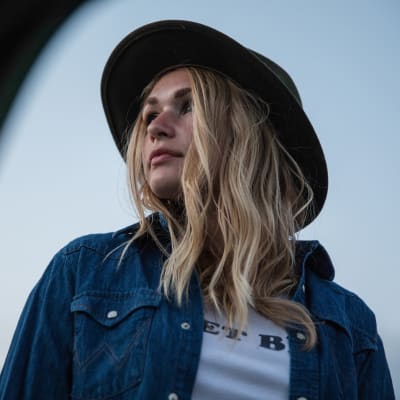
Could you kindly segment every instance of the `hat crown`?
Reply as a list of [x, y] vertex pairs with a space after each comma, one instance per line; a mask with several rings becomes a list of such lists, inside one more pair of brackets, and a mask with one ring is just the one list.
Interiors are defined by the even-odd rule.
[[277, 76], [290, 92], [296, 100], [301, 107], [302, 103], [301, 99], [300, 94], [293, 80], [289, 74], [280, 66], [276, 63], [263, 55], [253, 50], [247, 49], [258, 58]]

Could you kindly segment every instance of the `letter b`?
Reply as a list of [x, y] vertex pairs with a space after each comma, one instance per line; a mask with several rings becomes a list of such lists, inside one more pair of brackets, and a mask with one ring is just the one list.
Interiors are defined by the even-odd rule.
[[260, 347], [267, 348], [271, 350], [279, 351], [285, 349], [285, 345], [281, 337], [277, 336], [268, 335], [264, 335], [260, 334], [259, 336], [261, 337]]

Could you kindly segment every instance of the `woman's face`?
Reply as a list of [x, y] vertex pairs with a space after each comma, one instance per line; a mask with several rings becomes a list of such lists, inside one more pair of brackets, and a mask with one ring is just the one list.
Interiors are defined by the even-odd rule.
[[181, 188], [180, 182], [185, 155], [192, 141], [193, 125], [191, 88], [188, 71], [184, 69], [177, 69], [164, 75], [158, 80], [145, 101], [142, 113], [143, 120], [147, 126], [142, 151], [142, 160], [145, 178], [153, 193], [161, 199], [174, 199], [179, 195]]

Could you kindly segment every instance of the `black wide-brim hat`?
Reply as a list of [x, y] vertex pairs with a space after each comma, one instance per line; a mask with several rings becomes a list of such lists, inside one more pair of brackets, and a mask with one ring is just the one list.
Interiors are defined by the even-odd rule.
[[108, 60], [103, 73], [101, 85], [101, 92], [104, 110], [115, 142], [124, 160], [127, 142], [132, 125], [139, 114], [143, 89], [161, 72], [179, 66], [197, 66], [215, 71], [230, 78], [243, 88], [260, 97], [269, 104], [270, 110], [269, 118], [277, 131], [281, 142], [300, 167], [304, 175], [314, 192], [313, 213], [308, 216], [304, 226], [310, 223], [319, 213], [326, 199], [328, 183], [327, 167], [321, 146], [314, 130], [302, 108], [300, 97], [295, 85], [289, 75], [279, 66], [267, 58], [245, 47], [226, 35], [205, 25], [183, 20], [167, 20], [147, 24], [132, 32], [121, 41], [114, 50]]

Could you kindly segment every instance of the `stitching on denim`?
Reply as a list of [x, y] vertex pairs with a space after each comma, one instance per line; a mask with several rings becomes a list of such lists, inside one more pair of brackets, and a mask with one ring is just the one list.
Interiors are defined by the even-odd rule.
[[119, 358], [112, 349], [107, 343], [103, 342], [91, 354], [84, 360], [80, 360], [77, 349], [76, 350], [76, 360], [78, 368], [81, 369], [85, 367], [91, 363], [95, 358], [103, 353], [110, 355], [114, 362], [118, 364], [127, 358], [137, 343], [138, 339], [149, 325], [150, 320], [153, 318], [153, 312], [152, 314], [144, 318], [140, 321], [140, 325], [132, 337], [130, 342], [123, 354]]
[[147, 300], [153, 300], [159, 302], [161, 298], [161, 293], [153, 289], [147, 288], [139, 288], [134, 290], [121, 292], [117, 292], [106, 290], [90, 290], [82, 292], [78, 295], [74, 296], [73, 301], [80, 299], [78, 298], [86, 297], [103, 298], [106, 300], [112, 300], [117, 301], [126, 300], [130, 298], [135, 298], [136, 300], [139, 295], [140, 299]]
[[[110, 250], [109, 248], [105, 249], [100, 249], [90, 245], [86, 243], [80, 243], [76, 245], [78, 247], [73, 248], [69, 248], [69, 246], [63, 250], [63, 255], [68, 256], [81, 251], [82, 249], [86, 249], [94, 252], [99, 255], [103, 257], [106, 257], [109, 253], [115, 249], [114, 247]], [[129, 258], [133, 256], [138, 253], [139, 249], [136, 247], [132, 246], [130, 247], [131, 251], [131, 254], [126, 254], [126, 258]], [[112, 257], [110, 256], [106, 258], [109, 260], [115, 261], [119, 260], [119, 257]], [[123, 243], [118, 245], [115, 247], [121, 246], [125, 243]]]

